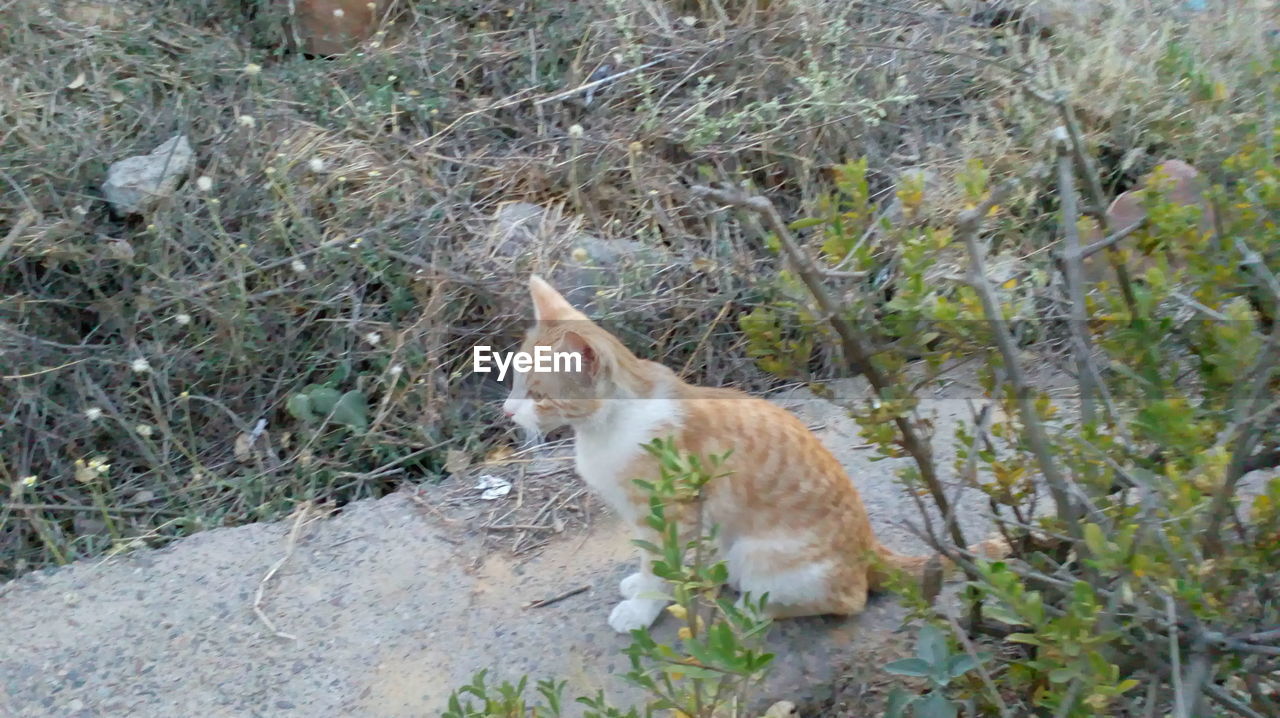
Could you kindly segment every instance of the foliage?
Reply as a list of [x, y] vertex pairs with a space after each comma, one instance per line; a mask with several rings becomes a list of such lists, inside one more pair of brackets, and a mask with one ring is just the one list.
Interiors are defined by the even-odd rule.
[[909, 715], [919, 718], [955, 718], [963, 704], [945, 697], [945, 690], [949, 684], [990, 659], [990, 654], [951, 653], [944, 633], [934, 625], [926, 624], [920, 630], [917, 637], [916, 656], [891, 662], [883, 667], [886, 672], [896, 675], [927, 679], [931, 691], [926, 695], [912, 694], [897, 686], [889, 697], [885, 710], [885, 718], [904, 718]]
[[[1274, 465], [1280, 433], [1275, 393], [1280, 386], [1280, 324], [1274, 321], [1280, 287], [1273, 273], [1280, 244], [1280, 179], [1272, 150], [1280, 132], [1250, 138], [1222, 164], [1223, 181], [1208, 193], [1218, 210], [1214, 230], [1201, 229], [1201, 207], [1171, 201], [1158, 181], [1144, 203], [1148, 221], [1130, 240], [1120, 261], [1146, 269], [1136, 276], [1131, 302], [1107, 279], [1088, 289], [1085, 324], [1073, 328], [1064, 309], [1047, 310], [1040, 334], [1063, 341], [1082, 394], [1079, 404], [1066, 405], [1007, 367], [1034, 357], [1035, 346], [1015, 353], [1010, 318], [1018, 317], [1019, 289], [1045, 305], [1063, 289], [1060, 281], [1024, 289], [1018, 280], [997, 284], [960, 266], [949, 283], [926, 279], [930, 270], [968, 230], [902, 225], [888, 229], [884, 246], [896, 247], [888, 316], [872, 322], [870, 294], [884, 289], [858, 279], [841, 291], [849, 299], [842, 310], [858, 318], [869, 343], [883, 348], [874, 361], [888, 381], [854, 416], [884, 457], [905, 456], [892, 417], [906, 416], [921, 426], [920, 394], [949, 362], [977, 360], [982, 399], [991, 403], [990, 422], [957, 431], [954, 476], [987, 495], [1016, 554], [1009, 560], [991, 562], [965, 556], [939, 534], [930, 541], [966, 566], [973, 614], [995, 620], [970, 626], [1007, 644], [993, 673], [996, 688], [970, 696], [980, 710], [1008, 711], [1008, 695], [1022, 696], [1014, 714], [1043, 710], [1057, 716], [1125, 715], [1173, 710], [1176, 715], [1202, 715], [1209, 700], [1229, 709], [1265, 700], [1262, 685], [1274, 681], [1274, 650], [1264, 645], [1280, 617], [1280, 552], [1275, 551], [1275, 497], [1280, 479], [1271, 479], [1245, 518], [1235, 507], [1242, 476], [1254, 466]], [[887, 671], [929, 678], [927, 695], [898, 694], [891, 708], [921, 715], [957, 715], [938, 629], [925, 624], [919, 657], [889, 665]], [[971, 208], [991, 205], [988, 171], [974, 162], [958, 180]], [[829, 212], [800, 227], [821, 227], [825, 247], [851, 247], [846, 217]], [[1071, 485], [1051, 512], [1035, 510], [1062, 475]], [[910, 490], [928, 496], [916, 465], [898, 471]], [[1228, 692], [1214, 680], [1243, 671], [1251, 677]], [[984, 291], [996, 298], [994, 322], [981, 296]], [[859, 202], [857, 185], [846, 182], [841, 188]], [[968, 235], [969, 254], [987, 251]], [[920, 355], [925, 361], [915, 368], [906, 360]]]

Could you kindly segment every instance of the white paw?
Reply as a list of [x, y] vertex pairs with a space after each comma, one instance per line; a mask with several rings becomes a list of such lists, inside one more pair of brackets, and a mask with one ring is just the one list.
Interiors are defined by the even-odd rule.
[[609, 624], [616, 632], [625, 634], [638, 629], [646, 629], [654, 623], [667, 604], [667, 600], [643, 599], [629, 599], [621, 602], [615, 606], [609, 618]]
[[652, 578], [641, 572], [636, 572], [622, 579], [619, 585], [619, 590], [624, 599], [632, 599], [637, 597], [641, 591], [651, 587]]

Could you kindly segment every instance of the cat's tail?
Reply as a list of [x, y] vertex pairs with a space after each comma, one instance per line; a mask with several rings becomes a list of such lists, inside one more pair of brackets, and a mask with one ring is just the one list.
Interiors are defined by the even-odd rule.
[[[957, 568], [952, 561], [940, 555], [909, 556], [898, 553], [877, 542], [875, 551], [880, 561], [888, 571], [873, 567], [869, 572], [869, 588], [873, 590], [884, 588], [890, 574], [894, 572], [900, 572], [915, 580], [923, 579], [931, 571], [931, 564], [935, 570], [940, 569], [943, 575], [953, 574]], [[1009, 556], [1011, 549], [1004, 537], [996, 536], [967, 547], [968, 553], [989, 559], [998, 559]]]

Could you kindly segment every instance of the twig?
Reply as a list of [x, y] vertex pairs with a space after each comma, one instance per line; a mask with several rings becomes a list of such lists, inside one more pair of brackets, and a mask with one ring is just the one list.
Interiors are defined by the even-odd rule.
[[1082, 420], [1087, 424], [1095, 423], [1095, 414], [1093, 401], [1094, 385], [1094, 372], [1090, 366], [1091, 345], [1085, 325], [1087, 318], [1083, 283], [1082, 256], [1077, 219], [1077, 199], [1071, 170], [1068, 146], [1068, 131], [1063, 127], [1058, 127], [1054, 133], [1057, 144], [1059, 197], [1061, 208], [1061, 226], [1066, 246], [1063, 259], [1070, 310], [1068, 320], [1076, 357], [1077, 379], [1080, 395]]
[[597, 80], [585, 83], [574, 88], [557, 93], [547, 97], [536, 100], [532, 103], [535, 107], [570, 97], [594, 89], [603, 85], [639, 72], [662, 62], [667, 58], [663, 57], [638, 66], [605, 77]]
[[4, 380], [9, 381], [30, 378], [57, 371], [87, 361], [87, 357], [75, 360], [56, 366], [21, 374], [7, 375], [0, 376], [0, 380]]
[[985, 201], [975, 208], [963, 213], [957, 223], [957, 233], [966, 246], [970, 259], [970, 275], [968, 280], [978, 294], [1000, 352], [1022, 416], [1025, 439], [1037, 461], [1057, 505], [1058, 516], [1065, 523], [1069, 534], [1077, 544], [1077, 550], [1083, 550], [1082, 531], [1078, 521], [1075, 503], [1070, 497], [1067, 484], [1052, 455], [1046, 433], [1037, 412], [1030, 388], [1020, 365], [1012, 336], [1005, 321], [994, 290], [986, 275], [984, 253], [977, 240], [978, 229], [982, 220], [991, 208], [1004, 201], [1017, 185], [1016, 180], [1009, 180], [996, 188]]
[[406, 482], [406, 488], [405, 495], [411, 502], [433, 514], [442, 521], [447, 524], [456, 525], [462, 522], [447, 516], [423, 497], [418, 494], [417, 489]]
[[1012, 718], [1013, 714], [1003, 699], [989, 672], [983, 664], [972, 641], [953, 614], [950, 604], [944, 604], [944, 614], [962, 648], [973, 659], [980, 677], [990, 696], [994, 699], [1002, 718]]
[[1182, 699], [1177, 705], [1186, 709], [1187, 713], [1176, 713], [1177, 718], [1197, 718], [1202, 715], [1204, 688], [1210, 684], [1212, 662], [1202, 640], [1196, 640], [1191, 649], [1191, 658], [1180, 680], [1184, 694]]
[[[825, 319], [837, 334], [845, 358], [853, 371], [863, 374], [879, 397], [887, 397], [891, 385], [885, 375], [870, 362], [870, 342], [863, 336], [854, 323], [840, 314], [840, 307], [822, 282], [821, 273], [797, 241], [771, 202], [764, 197], [747, 195], [737, 192], [696, 185], [690, 188], [693, 195], [754, 212], [762, 216], [779, 241], [790, 264], [807, 288]], [[902, 447], [914, 460], [925, 485], [942, 515], [950, 513], [950, 504], [938, 476], [930, 445], [911, 418], [900, 413], [893, 419], [900, 433]], [[967, 545], [957, 523], [949, 525], [951, 539], [961, 548]]]
[[[1066, 132], [1075, 166], [1083, 179], [1090, 200], [1086, 207], [1086, 213], [1095, 218], [1105, 235], [1112, 231], [1106, 212], [1107, 205], [1099, 173], [1092, 159], [1086, 151], [1082, 134], [1067, 92], [1057, 92], [1049, 96], [1032, 88], [1027, 88], [1032, 95], [1055, 106], [1063, 121], [1063, 127]], [[1136, 297], [1128, 270], [1113, 247], [1107, 246], [1108, 258], [1116, 274], [1128, 310], [1132, 319], [1138, 316]]]
[[554, 526], [550, 525], [528, 524], [487, 524], [481, 527], [487, 530], [500, 531], [512, 530], [525, 531], [554, 531]]
[[1087, 258], [1100, 251], [1109, 249], [1141, 228], [1146, 224], [1146, 218], [1142, 219], [1122, 229], [1117, 231], [1103, 239], [1085, 246], [1079, 251], [1082, 259]]
[[1273, 324], [1272, 333], [1259, 355], [1251, 372], [1252, 382], [1247, 391], [1247, 396], [1238, 409], [1237, 418], [1228, 433], [1235, 433], [1236, 437], [1223, 483], [1215, 495], [1209, 509], [1209, 516], [1204, 537], [1205, 550], [1211, 556], [1220, 556], [1223, 550], [1223, 544], [1220, 536], [1222, 524], [1230, 510], [1230, 501], [1234, 497], [1237, 484], [1245, 474], [1245, 469], [1262, 434], [1261, 422], [1253, 420], [1268, 395], [1271, 378], [1280, 362], [1280, 320]]
[[1204, 692], [1212, 699], [1216, 701], [1225, 707], [1247, 718], [1268, 718], [1265, 716], [1255, 711], [1246, 704], [1238, 700], [1225, 690], [1215, 684], [1209, 682], [1204, 687]]
[[262, 605], [268, 583], [284, 565], [292, 555], [295, 548], [300, 531], [311, 508], [310, 502], [304, 502], [298, 508], [293, 525], [287, 537], [285, 552], [283, 556], [275, 562], [259, 582], [253, 603], [253, 610], [259, 619], [274, 636], [281, 638], [296, 641], [297, 637], [292, 634], [278, 630], [274, 624], [262, 609]]
[[524, 609], [540, 608], [552, 605], [571, 597], [590, 590], [590, 585], [582, 585], [552, 597], [535, 601], [525, 604]]

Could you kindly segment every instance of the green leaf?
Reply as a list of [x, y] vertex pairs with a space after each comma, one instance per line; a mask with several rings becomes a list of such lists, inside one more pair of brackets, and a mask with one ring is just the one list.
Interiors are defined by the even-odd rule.
[[917, 657], [926, 662], [931, 666], [939, 666], [944, 665], [949, 653], [945, 637], [940, 629], [930, 624], [925, 624], [920, 630], [918, 637], [917, 652]]
[[286, 402], [285, 408], [289, 415], [298, 420], [307, 423], [314, 422], [316, 418], [312, 409], [312, 405], [308, 396], [304, 394], [293, 394]]
[[895, 687], [889, 696], [884, 709], [884, 718], [903, 718], [906, 708], [916, 701], [919, 696], [913, 695], [908, 693], [900, 687]]
[[335, 387], [341, 385], [350, 375], [352, 371], [352, 366], [350, 360], [344, 360], [340, 362], [331, 376], [324, 384], [329, 387]]
[[362, 392], [354, 390], [342, 394], [334, 406], [332, 414], [334, 421], [358, 430], [365, 430], [368, 425], [366, 401]]
[[977, 657], [967, 654], [958, 654], [950, 657], [947, 664], [947, 672], [948, 678], [953, 679], [960, 676], [978, 666], [983, 661], [990, 657], [988, 653], [985, 657], [981, 653]]
[[939, 691], [934, 691], [917, 705], [915, 713], [916, 718], [956, 718], [958, 711], [957, 706], [954, 702], [947, 700]]
[[797, 231], [811, 227], [825, 224], [827, 220], [820, 218], [804, 218], [791, 222], [788, 226], [790, 230]]
[[1036, 635], [1028, 633], [1014, 633], [1007, 636], [1005, 640], [1012, 642], [1038, 646], [1042, 644], [1041, 640]]
[[926, 677], [930, 675], [932, 667], [928, 662], [919, 658], [907, 658], [891, 662], [884, 667], [885, 671], [892, 674], [916, 677]]
[[1083, 534], [1086, 545], [1094, 556], [1099, 556], [1107, 552], [1107, 543], [1101, 528], [1096, 524], [1092, 523], [1088, 523], [1083, 526]]
[[326, 415], [330, 414], [342, 395], [338, 390], [327, 387], [313, 384], [304, 388], [303, 393], [307, 395], [311, 404], [311, 408], [317, 413], [322, 415]]
[[661, 554], [662, 550], [657, 546], [651, 542], [639, 539], [633, 539], [632, 543], [643, 550], [655, 554]]

